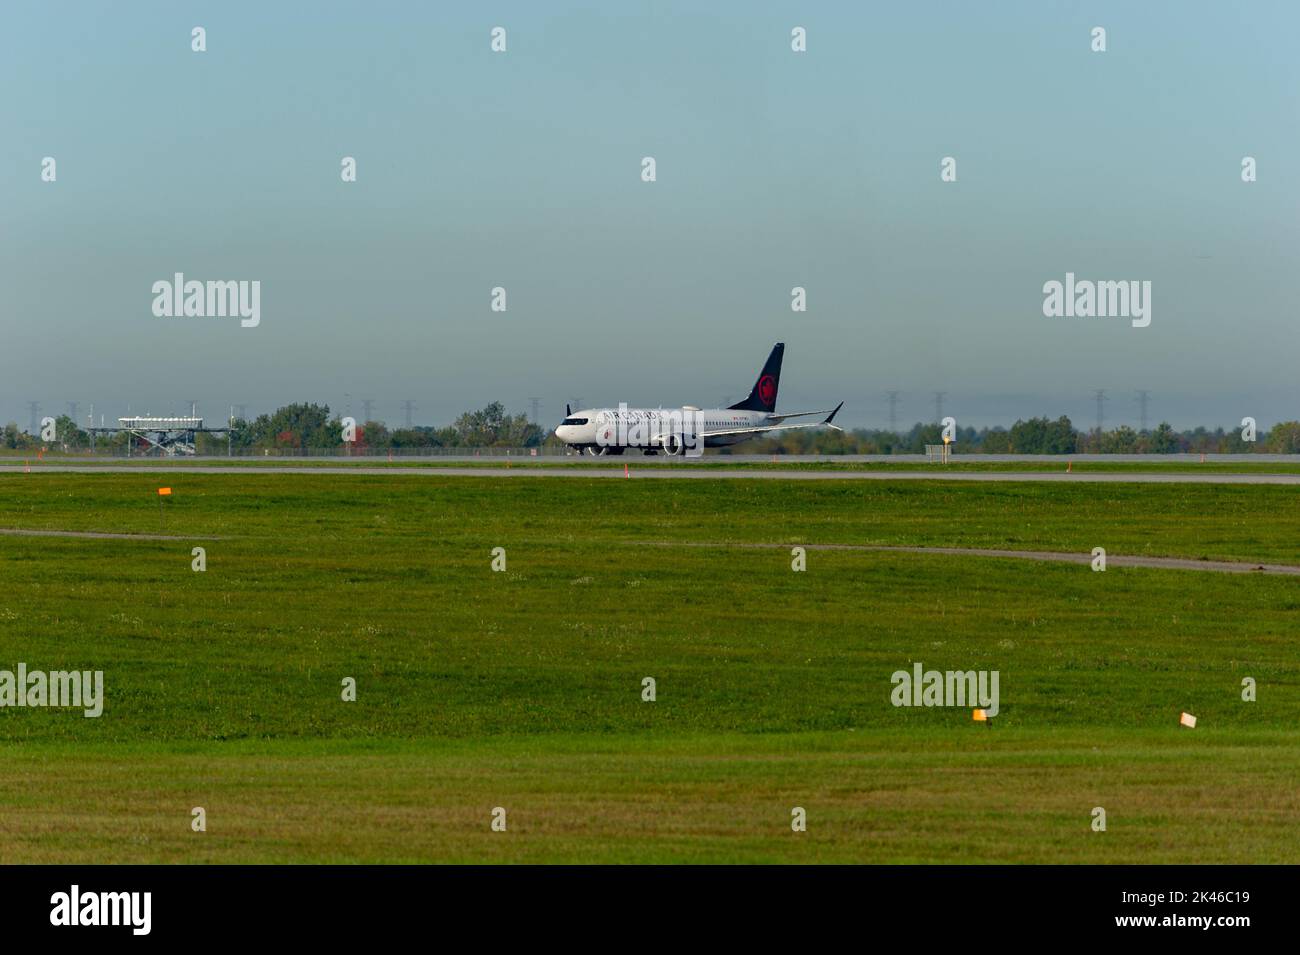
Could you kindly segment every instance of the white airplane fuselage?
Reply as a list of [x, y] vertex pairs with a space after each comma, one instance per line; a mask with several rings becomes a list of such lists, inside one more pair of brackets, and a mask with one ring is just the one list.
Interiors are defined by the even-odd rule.
[[[828, 411], [808, 411], [778, 414], [776, 406], [785, 344], [777, 342], [773, 347], [747, 398], [727, 408], [702, 409], [692, 406], [673, 408], [630, 408], [625, 405], [573, 411], [566, 407], [566, 417], [554, 432], [559, 439], [580, 452], [595, 454], [620, 454], [629, 448], [640, 448], [644, 453], [695, 456], [707, 448], [724, 447], [776, 432], [811, 427], [838, 428], [832, 422], [843, 403]], [[795, 419], [814, 418], [822, 420], [789, 423]]]
[[[733, 445], [752, 438], [754, 434], [710, 434], [711, 431], [748, 430], [761, 428], [770, 421], [767, 413], [732, 409], [700, 409], [690, 405], [675, 409], [623, 408], [597, 408], [572, 411], [555, 430], [556, 436], [569, 445], [582, 450], [592, 449], [592, 453], [621, 453], [629, 447], [674, 454], [684, 451], [688, 453], [694, 447], [721, 447]], [[685, 448], [676, 448], [670, 436], [680, 435]]]

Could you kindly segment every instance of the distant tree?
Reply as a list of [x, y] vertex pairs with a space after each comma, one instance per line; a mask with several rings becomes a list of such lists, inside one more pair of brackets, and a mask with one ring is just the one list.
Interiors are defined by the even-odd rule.
[[984, 431], [980, 443], [980, 448], [983, 453], [994, 454], [1006, 454], [1011, 453], [1011, 442], [1010, 433], [1004, 429], [998, 428]]
[[1300, 453], [1300, 421], [1279, 422], [1269, 431], [1268, 440], [1268, 447], [1270, 452], [1287, 454]]
[[1075, 452], [1077, 447], [1077, 437], [1069, 417], [1062, 416], [1054, 422], [1044, 417], [1017, 421], [1009, 431], [1009, 442], [1012, 452], [1019, 454], [1066, 454]]
[[1055, 421], [1049, 424], [1046, 430], [1045, 439], [1045, 453], [1054, 454], [1066, 454], [1075, 453], [1077, 449], [1077, 434], [1068, 416], [1062, 416]]
[[227, 446], [227, 435], [223, 434], [216, 434], [205, 432], [198, 432], [195, 437], [196, 452], [201, 455], [218, 454], [225, 454]]
[[914, 425], [906, 440], [907, 453], [919, 454], [924, 453], [926, 445], [937, 445], [942, 444], [942, 433], [943, 429], [940, 424], [919, 424]]
[[1186, 432], [1180, 437], [1188, 450], [1198, 452], [1218, 452], [1223, 442], [1223, 432], [1221, 428], [1216, 432], [1210, 432], [1203, 426], [1199, 426], [1191, 432]]
[[89, 446], [89, 433], [79, 428], [71, 417], [64, 415], [59, 415], [55, 421], [55, 428], [56, 442], [62, 449], [67, 450], [85, 448]]
[[540, 428], [528, 421], [525, 415], [508, 416], [501, 402], [493, 402], [481, 410], [464, 413], [457, 418], [453, 426], [458, 447], [529, 447], [541, 445], [544, 435]]
[[229, 437], [229, 444], [233, 449], [251, 448], [255, 442], [255, 436], [250, 422], [242, 418], [233, 418], [229, 423], [231, 430]]
[[387, 428], [382, 422], [374, 421], [368, 421], [356, 428], [356, 440], [354, 444], [354, 449], [380, 449], [392, 446], [391, 436]]
[[326, 448], [337, 447], [342, 444], [342, 424], [337, 418], [331, 420], [328, 406], [303, 403], [285, 405], [270, 415], [261, 415], [250, 426], [252, 444], [258, 447], [311, 448]]
[[1138, 448], [1139, 435], [1131, 428], [1125, 425], [1104, 433], [1100, 437], [1100, 453], [1135, 453]]
[[870, 433], [870, 439], [863, 442], [862, 453], [892, 454], [903, 445], [902, 439], [896, 432], [881, 430]]
[[1047, 418], [1032, 418], [1028, 420], [1017, 420], [1010, 429], [1009, 436], [1010, 445], [1013, 453], [1020, 454], [1029, 454], [1042, 453], [1041, 448], [1045, 440]]
[[15, 422], [10, 422], [5, 425], [3, 435], [3, 443], [5, 448], [20, 450], [26, 450], [36, 448], [39, 444], [38, 440], [22, 431]]
[[1216, 431], [1220, 438], [1214, 450], [1220, 453], [1249, 453], [1257, 450], [1257, 443], [1244, 441], [1239, 428], [1225, 430], [1221, 428]]
[[393, 448], [424, 448], [440, 446], [439, 434], [436, 429], [424, 426], [398, 429], [391, 432], [390, 441]]
[[1174, 453], [1181, 451], [1179, 437], [1173, 430], [1170, 424], [1166, 422], [1161, 422], [1155, 431], [1149, 435], [1148, 447], [1151, 452], [1163, 454]]

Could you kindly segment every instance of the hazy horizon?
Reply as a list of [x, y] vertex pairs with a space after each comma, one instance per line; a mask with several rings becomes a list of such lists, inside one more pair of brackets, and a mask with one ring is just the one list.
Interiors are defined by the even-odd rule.
[[[714, 405], [745, 396], [773, 341], [787, 342], [779, 409], [844, 408], [837, 422], [851, 428], [888, 426], [887, 390], [899, 390], [898, 427], [934, 420], [934, 390], [963, 428], [1067, 414], [1081, 431], [1095, 424], [1094, 389], [1107, 389], [1106, 424], [1138, 425], [1137, 390], [1150, 391], [1148, 424], [1233, 429], [1247, 415], [1264, 427], [1299, 417], [1291, 282], [1298, 269], [1300, 64], [1293, 53], [1300, 8], [1279, 2], [1237, 10], [1206, 4], [919, 3], [884, 7], [758, 3], [494, 4], [487, 11], [395, 4], [299, 8], [145, 2], [125, 6], [8, 4], [0, 13], [0, 76], [13, 93], [0, 108], [0, 277], [0, 419], [28, 428], [32, 400], [47, 414], [103, 415], [188, 413], [191, 400], [211, 422], [242, 403], [251, 415], [303, 400], [360, 417], [364, 398], [390, 427], [404, 424], [403, 400], [415, 401], [414, 423], [442, 425], [493, 400], [553, 427], [572, 398], [590, 405]], [[193, 279], [260, 281], [260, 324], [244, 329], [237, 318], [157, 318], [151, 286], [180, 272]], [[1070, 272], [1084, 279], [1150, 281], [1153, 320], [1045, 317], [1043, 285]], [[793, 287], [807, 289], [807, 312], [790, 311]], [[492, 52], [490, 30], [507, 29], [507, 52]], [[341, 181], [342, 157], [356, 157], [357, 181]], [[792, 28], [807, 28], [807, 52], [791, 50]], [[508, 311], [489, 309], [493, 288], [507, 289]], [[940, 181], [942, 158], [956, 158], [957, 181]], [[1257, 160], [1258, 181], [1242, 182], [1242, 157]], [[1090, 49], [1092, 27], [1106, 28], [1106, 52]], [[656, 182], [641, 181], [644, 156], [656, 158]], [[190, 49], [194, 26], [206, 29], [206, 52]], [[43, 157], [57, 160], [57, 180], [42, 181]]]

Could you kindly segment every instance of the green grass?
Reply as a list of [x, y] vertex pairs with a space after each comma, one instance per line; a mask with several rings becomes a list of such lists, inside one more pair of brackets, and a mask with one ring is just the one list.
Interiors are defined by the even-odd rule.
[[[541, 481], [252, 474], [170, 476], [165, 532], [222, 540], [138, 541], [0, 536], [0, 668], [104, 669], [107, 701], [99, 720], [56, 709], [0, 709], [0, 861], [844, 861], [1293, 862], [1300, 859], [1300, 657], [1296, 652], [1300, 581], [1283, 577], [1111, 568], [878, 552], [809, 551], [807, 573], [791, 573], [788, 551], [728, 547], [735, 542], [927, 544], [1300, 562], [1300, 511], [1292, 489], [1274, 486]], [[0, 475], [1, 527], [159, 533], [156, 479], [134, 474]], [[890, 675], [917, 660], [934, 669], [998, 669], [1002, 710], [991, 730], [972, 723], [969, 709], [892, 707]], [[189, 831], [190, 807], [207, 808], [209, 832]], [[809, 832], [790, 832], [790, 807], [807, 808]], [[189, 570], [193, 543], [207, 547], [207, 573]], [[1107, 808], [1108, 833], [1089, 831], [1092, 807]], [[507, 808], [509, 831], [489, 831], [492, 807]], [[1258, 680], [1259, 701], [1241, 702], [1242, 677]], [[340, 701], [340, 680], [357, 679], [358, 702]], [[492, 547], [507, 549], [507, 572], [490, 571]], [[641, 701], [643, 677], [656, 678], [658, 701]], [[1177, 726], [1181, 710], [1198, 715], [1197, 730]]]

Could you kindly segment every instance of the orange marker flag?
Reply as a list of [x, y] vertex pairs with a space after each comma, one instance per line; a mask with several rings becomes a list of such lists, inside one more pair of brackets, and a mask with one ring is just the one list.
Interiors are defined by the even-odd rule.
[[159, 487], [157, 493], [161, 496], [170, 496], [172, 493], [172, 489], [169, 487]]
[[985, 709], [973, 709], [973, 721], [987, 721], [988, 718]]

